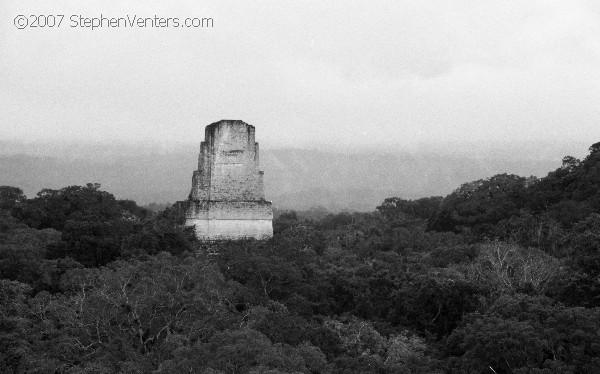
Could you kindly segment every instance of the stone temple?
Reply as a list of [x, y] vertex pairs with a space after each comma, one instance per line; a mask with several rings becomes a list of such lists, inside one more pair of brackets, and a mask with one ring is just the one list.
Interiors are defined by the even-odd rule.
[[273, 216], [271, 202], [265, 200], [264, 192], [263, 171], [259, 171], [259, 147], [255, 140], [255, 127], [238, 120], [222, 120], [205, 127], [205, 140], [201, 142], [198, 169], [193, 172], [191, 192], [185, 204], [186, 225], [195, 225], [196, 234], [200, 240], [231, 240], [247, 238], [267, 239], [273, 236], [272, 220]]

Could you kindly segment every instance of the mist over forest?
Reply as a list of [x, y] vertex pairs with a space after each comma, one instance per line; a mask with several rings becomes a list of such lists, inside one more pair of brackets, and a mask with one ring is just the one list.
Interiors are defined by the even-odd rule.
[[[501, 173], [511, 173], [523, 176], [541, 176], [559, 166], [564, 155], [585, 156], [589, 144], [582, 142], [558, 142], [466, 142], [424, 143], [364, 148], [335, 146], [310, 149], [261, 146], [261, 167], [265, 172], [266, 197], [279, 209], [307, 209], [320, 206], [332, 212], [349, 211], [372, 211], [384, 198], [398, 196], [407, 199], [446, 195], [463, 183]], [[140, 204], [156, 203], [161, 204], [185, 200], [190, 192], [192, 171], [196, 169], [199, 145], [194, 143], [141, 144], [127, 143], [26, 142], [4, 141], [0, 143], [0, 185], [15, 185], [21, 187], [28, 197], [32, 197], [43, 188], [58, 188], [68, 185], [82, 185], [89, 182], [99, 183], [119, 198], [134, 200]]]

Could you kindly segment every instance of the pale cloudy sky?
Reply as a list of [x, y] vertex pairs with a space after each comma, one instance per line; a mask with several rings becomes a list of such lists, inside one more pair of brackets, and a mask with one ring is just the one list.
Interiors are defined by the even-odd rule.
[[[0, 135], [4, 139], [123, 141], [157, 142], [202, 140], [205, 126], [220, 119], [241, 119], [257, 127], [259, 141], [277, 145], [344, 144], [388, 144], [418, 141], [487, 140], [549, 140], [600, 141], [600, 1], [556, 1], [426, 1], [186, 1], [62, 0], [47, 2], [24, 0], [0, 0]], [[213, 29], [151, 28], [86, 29], [70, 27], [70, 16], [99, 17], [213, 17]], [[17, 29], [13, 23], [16, 15], [65, 14], [61, 28]]]

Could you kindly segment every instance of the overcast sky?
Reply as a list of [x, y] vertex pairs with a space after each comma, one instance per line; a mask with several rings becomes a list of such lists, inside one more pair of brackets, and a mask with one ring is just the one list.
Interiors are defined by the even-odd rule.
[[[450, 140], [549, 140], [600, 141], [600, 1], [558, 1], [281, 1], [135, 1], [113, 0], [91, 1], [56, 1], [0, 0], [0, 133], [4, 139], [52, 140], [56, 139], [104, 141], [109, 140], [155, 142], [201, 141], [205, 126], [220, 119], [241, 119], [257, 127], [257, 140], [274, 145], [344, 144], [350, 146]], [[70, 15], [93, 17], [110, 17], [213, 17], [214, 28], [103, 28], [94, 30], [70, 27]], [[19, 14], [65, 14], [61, 28], [17, 29], [12, 22]]]

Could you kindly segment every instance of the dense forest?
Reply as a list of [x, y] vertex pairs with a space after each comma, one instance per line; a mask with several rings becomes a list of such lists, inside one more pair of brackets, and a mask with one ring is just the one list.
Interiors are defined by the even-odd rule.
[[274, 236], [270, 241], [197, 242], [192, 229], [184, 227], [178, 204], [157, 213], [128, 200], [119, 200], [96, 184], [43, 190], [28, 199], [18, 186], [0, 186], [0, 373], [405, 373], [532, 373], [600, 373], [600, 143], [595, 143], [583, 160], [565, 156], [562, 167], [541, 178], [502, 174], [464, 184], [447, 196], [409, 200], [388, 197], [374, 212], [329, 214], [322, 210], [278, 212], [274, 221]]

